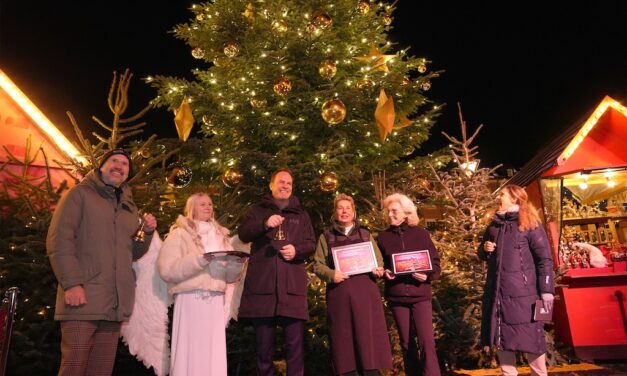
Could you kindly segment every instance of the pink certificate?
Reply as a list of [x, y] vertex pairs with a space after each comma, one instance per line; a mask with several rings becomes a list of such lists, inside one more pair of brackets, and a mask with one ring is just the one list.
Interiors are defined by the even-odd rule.
[[343, 272], [349, 275], [368, 273], [378, 266], [376, 260], [372, 243], [368, 241], [349, 245], [331, 248], [335, 269]]
[[415, 251], [392, 254], [392, 265], [394, 274], [401, 274], [417, 272], [430, 271], [432, 270], [432, 264], [430, 259], [429, 250], [421, 250], [419, 251]]

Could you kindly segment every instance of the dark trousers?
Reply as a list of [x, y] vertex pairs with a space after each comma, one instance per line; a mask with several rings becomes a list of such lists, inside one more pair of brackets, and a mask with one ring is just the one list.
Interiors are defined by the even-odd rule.
[[[440, 372], [433, 333], [432, 305], [430, 300], [427, 300], [414, 303], [397, 303], [391, 302], [390, 307], [394, 317], [399, 334], [404, 359], [405, 373], [409, 376], [419, 375], [426, 376], [439, 376]], [[420, 357], [417, 356], [420, 351]]]
[[72, 321], [61, 321], [61, 351], [62, 355], [59, 375], [67, 376], [96, 375], [112, 375], [120, 333], [121, 322], [101, 321]]
[[282, 327], [284, 331], [286, 348], [287, 376], [304, 376], [304, 335], [305, 321], [298, 319], [278, 316], [276, 317], [258, 318], [252, 319], [256, 335], [257, 365], [257, 375], [262, 376], [275, 376], [275, 371], [273, 360], [275, 353], [275, 349], [276, 329], [277, 325]]

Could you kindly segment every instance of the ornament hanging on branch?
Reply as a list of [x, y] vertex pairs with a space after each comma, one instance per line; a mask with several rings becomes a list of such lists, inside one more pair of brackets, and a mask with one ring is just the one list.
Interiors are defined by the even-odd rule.
[[316, 15], [315, 15], [312, 20], [312, 24], [318, 29], [319, 29], [323, 30], [331, 27], [333, 23], [332, 19], [328, 14], [324, 13], [320, 13]]
[[331, 125], [335, 125], [343, 121], [346, 115], [346, 108], [343, 102], [339, 99], [334, 99], [326, 101], [322, 106], [321, 111], [322, 118], [325, 120], [324, 121]]
[[192, 110], [187, 97], [184, 97], [182, 102], [175, 116], [174, 120], [178, 135], [181, 141], [186, 141], [188, 138], [193, 127], [194, 121]]
[[205, 55], [204, 52], [204, 51], [201, 47], [197, 47], [193, 49], [192, 49], [191, 53], [194, 58], [199, 59], [203, 59]]
[[168, 184], [172, 187], [177, 188], [182, 188], [187, 186], [191, 182], [193, 175], [192, 169], [178, 162], [176, 162], [169, 165], [166, 169], [166, 180]]
[[325, 79], [329, 80], [335, 76], [337, 72], [337, 68], [335, 63], [331, 60], [325, 60], [320, 63], [319, 70], [319, 75]]
[[252, 21], [254, 17], [254, 7], [252, 3], [248, 3], [245, 9], [242, 13], [242, 14], [248, 21]]
[[267, 102], [266, 100], [256, 99], [251, 99], [250, 101], [250, 105], [254, 108], [261, 108], [266, 106]]
[[362, 14], [365, 14], [369, 12], [370, 10], [370, 5], [368, 1], [364, 0], [360, 0], [357, 6], [358, 11]]
[[362, 61], [369, 64], [370, 70], [376, 70], [388, 73], [389, 69], [386, 63], [390, 61], [396, 56], [394, 55], [384, 55], [378, 50], [374, 44], [371, 44], [371, 48], [369, 54], [364, 56], [359, 57], [355, 57], [356, 60]]
[[377, 125], [379, 132], [380, 137], [380, 141], [383, 143], [388, 135], [391, 131], [394, 124], [395, 114], [393, 98], [391, 97], [388, 98], [384, 90], [385, 89], [381, 89], [374, 115]]
[[426, 72], [427, 71], [427, 67], [426, 63], [422, 62], [417, 67], [417, 71], [422, 74]]
[[331, 192], [335, 191], [338, 187], [339, 186], [339, 182], [337, 176], [332, 172], [326, 172], [321, 175], [320, 180], [320, 187], [322, 191], [327, 192]]
[[223, 50], [225, 55], [230, 58], [233, 58], [239, 54], [240, 48], [238, 43], [234, 41], [230, 41], [225, 44]]
[[231, 188], [235, 186], [241, 182], [242, 176], [241, 172], [238, 169], [234, 168], [229, 168], [223, 173], [222, 177], [222, 181], [224, 185]]
[[291, 83], [288, 79], [284, 77], [281, 77], [276, 80], [273, 89], [275, 93], [281, 96], [284, 96], [290, 92], [292, 88], [292, 84]]
[[391, 16], [387, 15], [382, 18], [383, 25], [388, 26], [392, 24], [393, 20], [393, 18]]
[[427, 91], [431, 88], [431, 84], [430, 80], [426, 79], [421, 82], [420, 87], [423, 91]]

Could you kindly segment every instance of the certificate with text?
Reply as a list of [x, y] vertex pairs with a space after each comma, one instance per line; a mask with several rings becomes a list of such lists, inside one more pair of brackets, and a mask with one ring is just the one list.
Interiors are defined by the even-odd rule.
[[415, 251], [392, 254], [392, 265], [394, 274], [402, 274], [428, 271], [432, 271], [432, 264], [428, 250], [418, 250], [420, 251]]
[[335, 270], [339, 270], [349, 275], [368, 273], [378, 266], [377, 263], [372, 243], [368, 241], [345, 246], [333, 247], [331, 250], [335, 267]]

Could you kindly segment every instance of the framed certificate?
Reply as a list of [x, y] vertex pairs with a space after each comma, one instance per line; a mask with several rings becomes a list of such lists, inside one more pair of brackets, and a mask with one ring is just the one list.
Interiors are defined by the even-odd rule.
[[392, 254], [392, 265], [394, 274], [404, 274], [416, 272], [431, 271], [432, 269], [432, 264], [428, 250], [418, 250], [420, 251], [415, 251]]
[[376, 260], [372, 243], [368, 241], [349, 245], [331, 248], [335, 269], [343, 272], [349, 275], [368, 273], [378, 266]]

